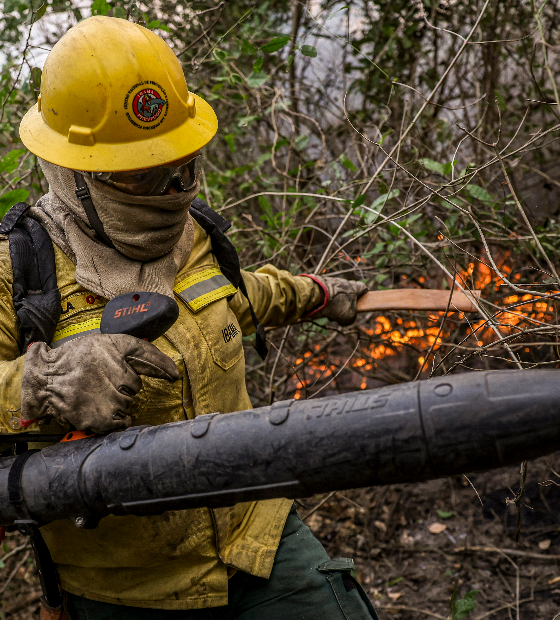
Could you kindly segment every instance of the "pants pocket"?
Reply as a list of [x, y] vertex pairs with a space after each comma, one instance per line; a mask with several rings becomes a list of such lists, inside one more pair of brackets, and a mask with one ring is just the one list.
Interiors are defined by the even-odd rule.
[[354, 561], [350, 558], [337, 558], [321, 564], [317, 567], [318, 571], [326, 574], [345, 619], [346, 620], [380, 620], [374, 608], [362, 587], [352, 575], [355, 569]]

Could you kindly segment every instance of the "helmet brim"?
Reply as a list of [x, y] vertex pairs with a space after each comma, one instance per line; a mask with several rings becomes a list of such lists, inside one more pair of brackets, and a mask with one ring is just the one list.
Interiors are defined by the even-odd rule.
[[135, 142], [117, 143], [96, 143], [92, 146], [73, 144], [66, 138], [49, 127], [44, 121], [36, 103], [23, 118], [20, 125], [20, 137], [24, 145], [34, 154], [50, 163], [69, 169], [92, 172], [119, 172], [146, 168], [166, 164], [182, 158], [202, 148], [211, 141], [218, 129], [218, 120], [212, 107], [201, 97], [194, 95], [196, 102], [196, 114], [194, 118], [189, 118], [180, 126], [156, 137]]

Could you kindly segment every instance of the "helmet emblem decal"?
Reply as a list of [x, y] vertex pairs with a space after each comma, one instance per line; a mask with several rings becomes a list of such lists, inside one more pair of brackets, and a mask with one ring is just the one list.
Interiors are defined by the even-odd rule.
[[[165, 90], [158, 84], [152, 81], [147, 81], [135, 85], [129, 90], [125, 98], [124, 106], [128, 120], [139, 129], [155, 129], [164, 121], [168, 111], [168, 102]], [[137, 119], [143, 123], [151, 123], [159, 119], [158, 123], [147, 125], [141, 125], [137, 123], [135, 119]], [[132, 114], [128, 112], [130, 106]]]
[[135, 95], [133, 102], [133, 110], [136, 117], [142, 121], [149, 122], [154, 120], [159, 117], [166, 102], [155, 89], [143, 89]]

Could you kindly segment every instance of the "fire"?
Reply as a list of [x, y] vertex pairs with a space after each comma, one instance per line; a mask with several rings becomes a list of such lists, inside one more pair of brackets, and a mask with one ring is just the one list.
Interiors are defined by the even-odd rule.
[[[343, 367], [349, 370], [356, 379], [355, 388], [364, 389], [373, 386], [367, 381], [379, 367], [379, 363], [396, 364], [400, 355], [407, 351], [416, 357], [417, 368], [425, 371], [429, 368], [436, 353], [443, 347], [442, 355], [450, 351], [452, 334], [457, 343], [457, 329], [461, 330], [460, 338], [463, 348], [469, 350], [496, 342], [498, 338], [488, 319], [475, 315], [466, 316], [459, 312], [450, 312], [443, 322], [445, 312], [440, 311], [417, 317], [404, 313], [400, 316], [383, 314], [372, 319], [368, 324], [359, 326], [359, 345], [350, 360], [341, 355], [322, 350], [320, 345], [316, 345], [296, 360], [295, 399], [307, 397], [329, 382], [335, 383], [333, 389], [337, 389], [336, 380]], [[474, 260], [463, 270], [458, 271], [453, 281], [448, 281], [449, 286], [461, 285], [465, 289], [481, 290], [483, 298], [492, 294], [493, 306], [485, 306], [497, 330], [503, 337], [516, 334], [528, 326], [546, 324], [555, 321], [554, 299], [549, 298], [560, 291], [549, 291], [539, 295], [509, 293], [496, 301], [496, 294], [507, 288], [507, 283], [484, 262]], [[499, 270], [509, 281], [518, 282], [523, 278], [522, 273], [513, 273], [511, 252], [505, 252], [497, 264]], [[536, 347], [525, 346], [517, 349], [519, 353], [532, 353]], [[401, 281], [404, 286], [419, 286], [402, 275]], [[429, 286], [425, 277], [420, 277], [415, 281], [421, 285]]]

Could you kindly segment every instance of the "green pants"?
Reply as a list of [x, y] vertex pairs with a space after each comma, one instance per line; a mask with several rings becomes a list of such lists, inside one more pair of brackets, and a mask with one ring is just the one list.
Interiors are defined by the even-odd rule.
[[70, 594], [67, 595], [68, 609], [71, 620], [325, 620], [379, 620], [375, 611], [361, 587], [352, 577], [353, 561], [346, 558], [330, 560], [322, 546], [293, 508], [287, 519], [270, 578], [266, 579], [255, 577], [239, 571], [229, 580], [229, 602], [227, 606], [200, 610], [172, 611], [114, 605], [90, 600]]

